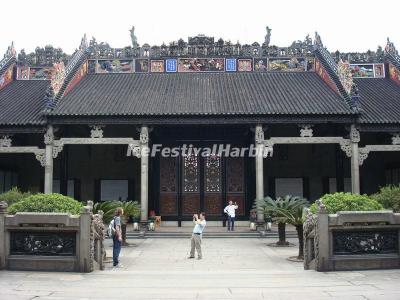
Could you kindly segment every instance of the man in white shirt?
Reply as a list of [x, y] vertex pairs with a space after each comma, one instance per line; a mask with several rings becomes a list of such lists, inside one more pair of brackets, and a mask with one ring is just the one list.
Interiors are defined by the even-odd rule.
[[189, 259], [191, 259], [195, 258], [195, 248], [197, 251], [199, 261], [201, 258], [202, 260], [202, 250], [201, 248], [202, 234], [206, 225], [205, 214], [203, 211], [201, 214], [200, 212], [200, 218], [196, 213], [193, 217], [193, 222], [195, 226], [193, 230], [191, 241], [191, 249]]
[[234, 231], [235, 213], [236, 209], [238, 209], [238, 204], [237, 206], [236, 201], [234, 205], [232, 201], [229, 201], [229, 205], [225, 207], [224, 212], [225, 213], [227, 214], [228, 218], [228, 231]]

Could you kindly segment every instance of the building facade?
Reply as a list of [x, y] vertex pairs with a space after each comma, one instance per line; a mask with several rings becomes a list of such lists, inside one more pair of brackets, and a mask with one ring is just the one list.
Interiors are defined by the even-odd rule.
[[[26, 54], [23, 50], [17, 55], [13, 46], [9, 47], [0, 65], [0, 193], [14, 186], [35, 192], [58, 192], [83, 200], [139, 200], [142, 206], [142, 220], [146, 220], [150, 212], [161, 215], [163, 220], [176, 224], [188, 221], [195, 212], [206, 211], [209, 220], [223, 221], [223, 206], [230, 200], [239, 203], [238, 219], [247, 220], [255, 199], [267, 196], [298, 195], [314, 201], [326, 193], [340, 191], [372, 194], [385, 184], [400, 184], [400, 56], [389, 39], [384, 49], [362, 53], [329, 53], [317, 33], [313, 41], [309, 36], [286, 47], [271, 46], [269, 28], [262, 44], [243, 45], [201, 35], [159, 46], [139, 45], [132, 27], [130, 47], [114, 48], [93, 38], [89, 43], [83, 38], [78, 50], [70, 56], [53, 47], [37, 48], [34, 53]], [[146, 155], [146, 149], [154, 151], [154, 155]]]

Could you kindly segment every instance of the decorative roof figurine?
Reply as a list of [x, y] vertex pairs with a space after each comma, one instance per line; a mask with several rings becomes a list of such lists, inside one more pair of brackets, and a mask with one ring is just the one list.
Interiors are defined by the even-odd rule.
[[397, 51], [395, 47], [393, 41], [392, 43], [388, 37], [387, 40], [387, 44], [385, 48], [385, 52], [390, 54], [397, 55]]
[[345, 63], [341, 58], [337, 66], [337, 70], [339, 78], [344, 88], [349, 95], [351, 95], [353, 86], [353, 81], [352, 74], [351, 72], [349, 63], [346, 61]]
[[267, 34], [265, 36], [265, 40], [263, 46], [269, 47], [270, 44], [271, 34], [272, 29], [267, 26], [266, 29]]
[[322, 41], [320, 36], [317, 31], [316, 33], [315, 31], [315, 35], [314, 44], [317, 45], [321, 45], [322, 47]]
[[130, 28], [130, 32], [132, 47], [133, 49], [137, 49], [139, 46], [138, 41], [137, 43], [137, 38], [134, 32], [135, 31], [135, 27], [133, 25], [131, 29]]
[[81, 40], [80, 47], [79, 45], [79, 50], [86, 51], [86, 50], [88, 46], [88, 44], [86, 34], [84, 34], [83, 38]]

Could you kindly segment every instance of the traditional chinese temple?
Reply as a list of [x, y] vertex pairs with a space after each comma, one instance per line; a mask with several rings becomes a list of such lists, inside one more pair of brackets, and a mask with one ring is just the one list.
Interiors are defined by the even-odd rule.
[[[34, 192], [61, 193], [83, 201], [136, 200], [141, 202], [143, 221], [153, 212], [171, 225], [182, 225], [200, 210], [205, 211], [209, 219], [218, 223], [223, 220], [223, 208], [230, 199], [238, 204], [238, 220], [247, 220], [255, 199], [270, 196], [297, 195], [314, 201], [324, 194], [339, 191], [372, 194], [385, 184], [400, 184], [400, 56], [389, 39], [384, 47], [362, 53], [344, 53], [325, 48], [318, 34], [282, 47], [271, 44], [271, 31], [267, 26], [267, 33], [260, 43], [242, 44], [200, 35], [160, 45], [139, 44], [133, 28], [130, 32], [131, 45], [118, 49], [92, 38], [88, 43], [85, 36], [76, 51], [70, 55], [53, 46], [38, 47], [31, 54], [21, 50], [18, 55], [11, 44], [0, 63], [0, 194], [14, 186]], [[165, 156], [158, 153], [154, 156], [144, 155], [142, 150], [155, 145], [166, 147], [210, 147], [217, 145], [244, 148], [254, 145], [259, 155], [230, 156], [218, 153]]]

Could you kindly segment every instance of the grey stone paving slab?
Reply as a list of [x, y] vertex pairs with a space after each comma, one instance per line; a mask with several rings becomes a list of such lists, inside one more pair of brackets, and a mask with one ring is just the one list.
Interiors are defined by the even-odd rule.
[[[89, 274], [36, 272], [16, 272], [4, 271], [0, 272], [0, 299], [38, 299], [42, 300], [79, 299], [196, 299], [280, 299], [284, 300], [293, 299], [297, 300], [306, 299], [318, 300], [331, 299], [349, 300], [400, 299], [400, 270], [319, 273], [312, 271], [304, 271], [301, 263], [288, 262], [286, 257], [296, 255], [297, 247], [281, 248], [268, 247], [266, 239], [248, 238], [246, 239], [204, 239], [203, 244], [204, 260], [187, 260], [190, 243], [185, 239], [150, 239], [129, 241], [135, 246], [123, 248], [121, 258], [124, 268], [114, 270], [109, 263], [104, 271], [97, 271]], [[107, 241], [107, 253], [111, 255], [110, 241]]]

